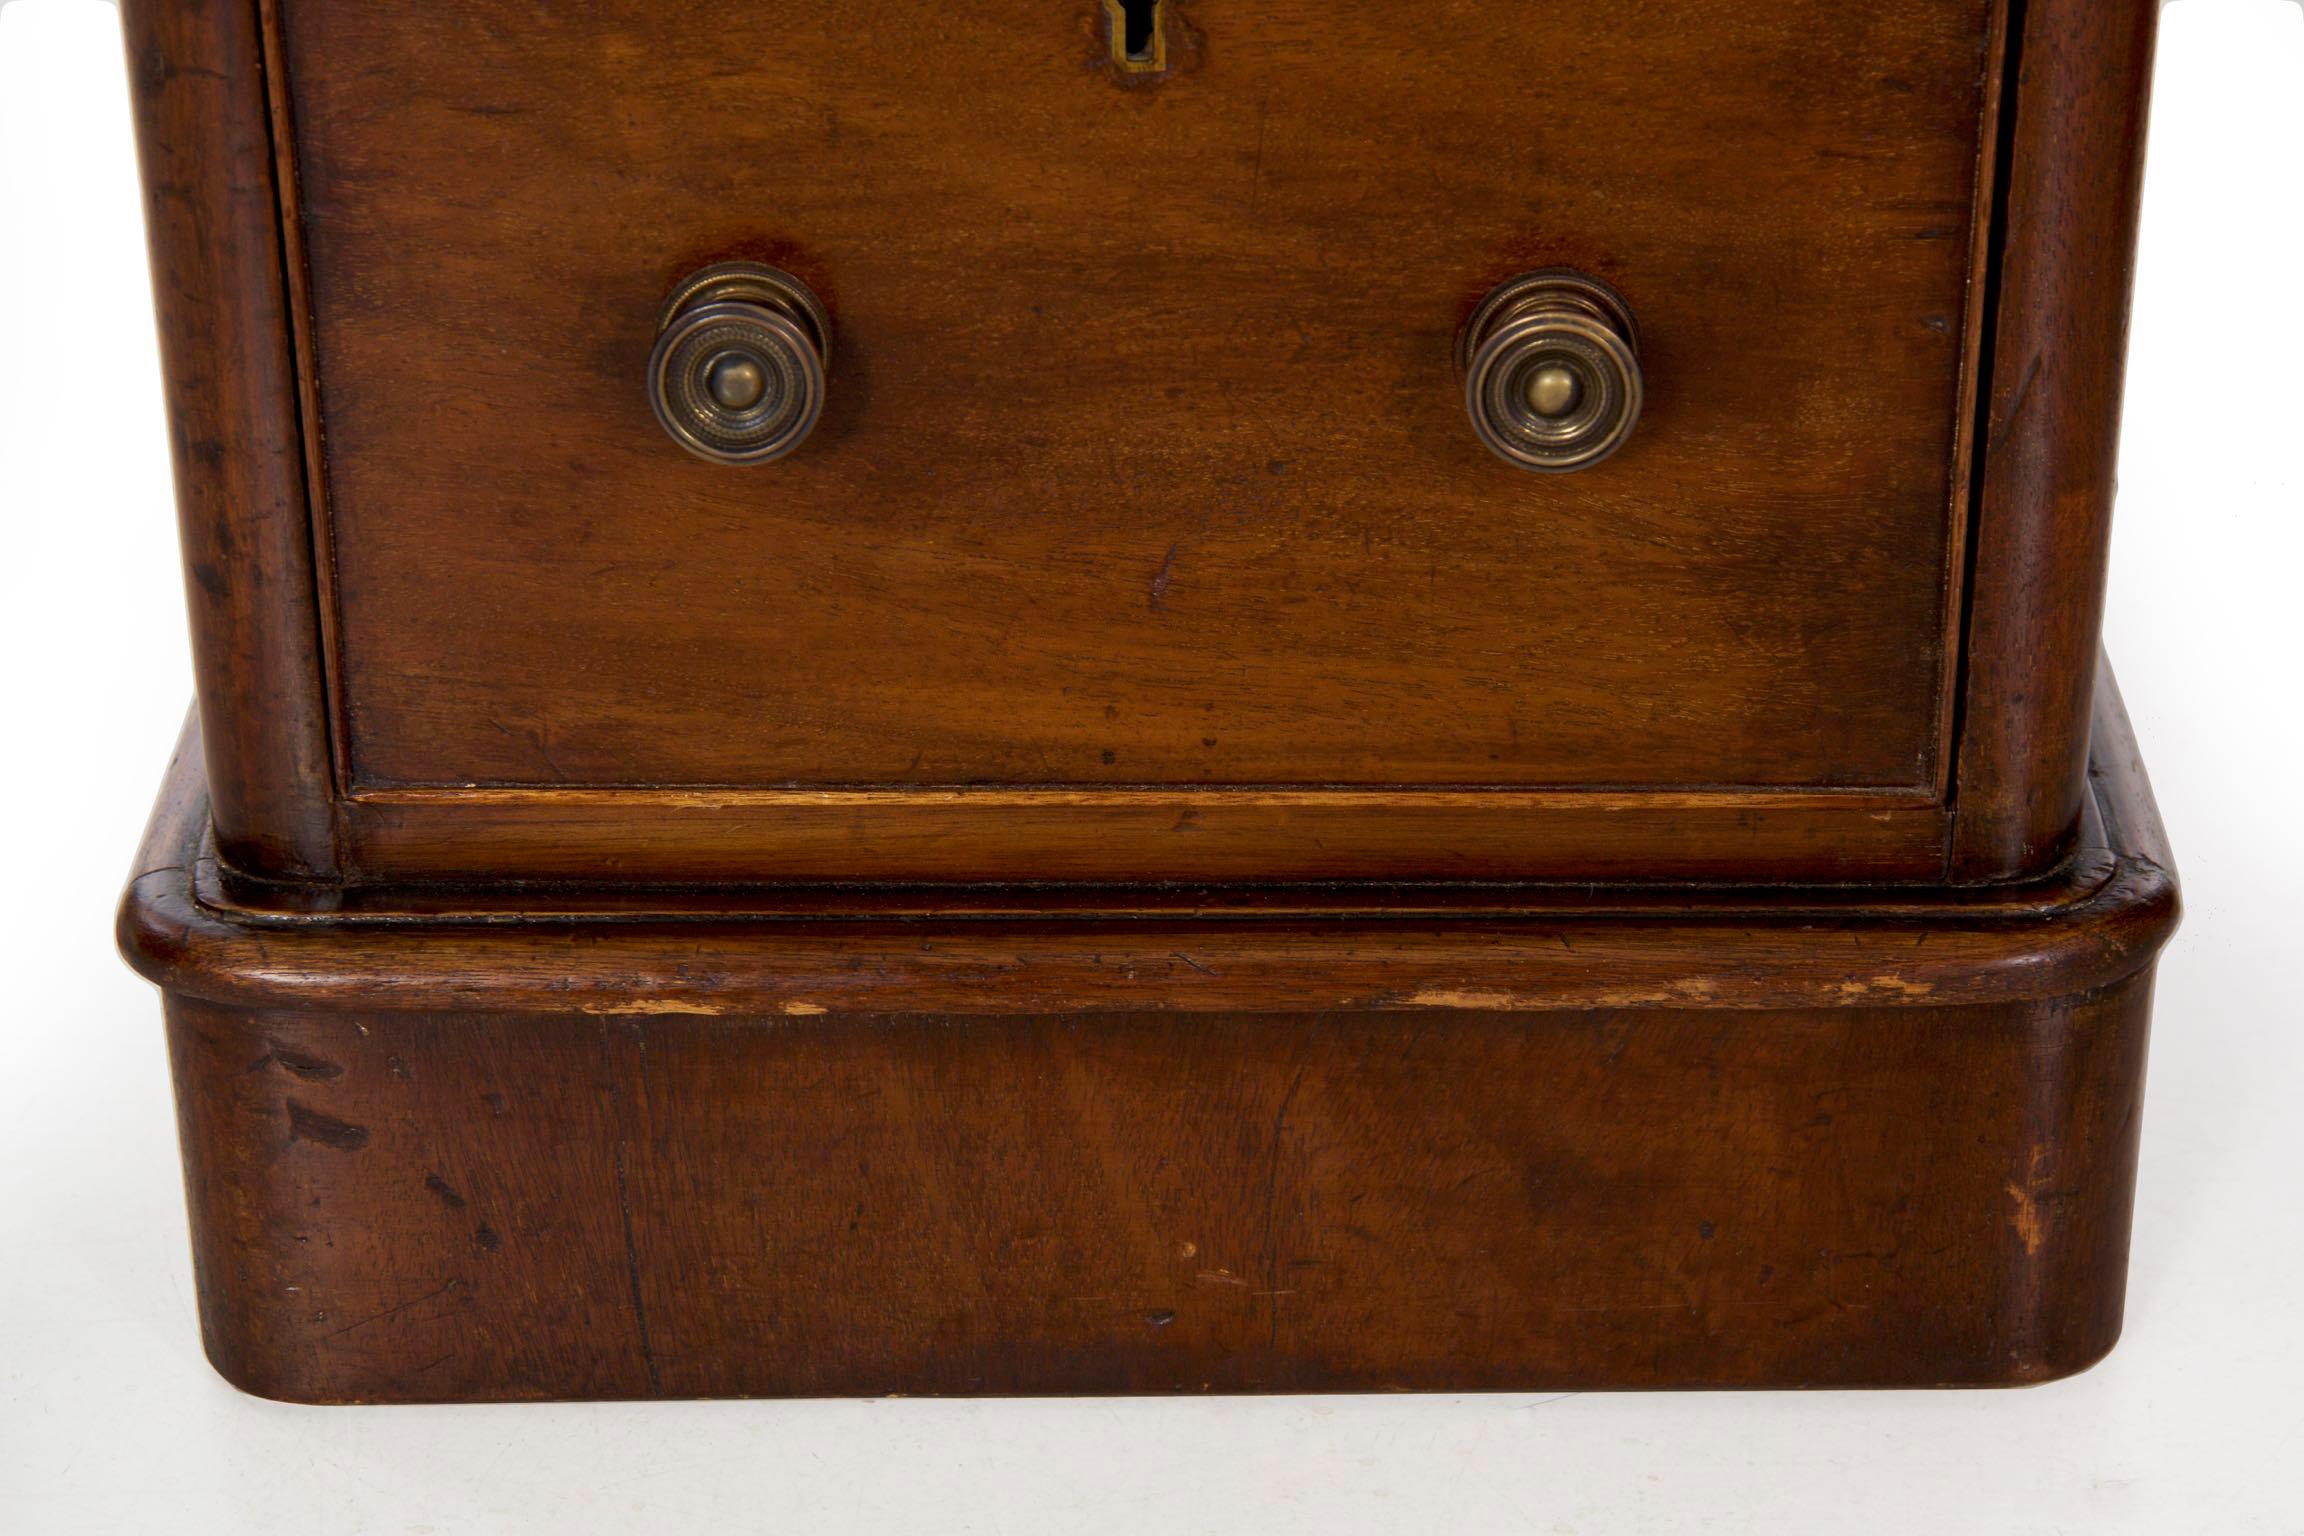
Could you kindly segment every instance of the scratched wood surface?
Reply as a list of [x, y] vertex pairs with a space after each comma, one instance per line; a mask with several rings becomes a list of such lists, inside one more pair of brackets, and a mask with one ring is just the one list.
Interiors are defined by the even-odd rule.
[[[304, 879], [841, 880], [1484, 878], [1989, 881], [2042, 874], [2074, 840], [2153, 24], [2150, 0], [2030, 0], [2010, 37], [1979, 0], [1665, 10], [1635, 5], [1170, 5], [1166, 71], [1121, 79], [1097, 3], [755, 7], [708, 19], [642, 6], [416, 8], [133, 0], [126, 8], [219, 848], [241, 870]], [[1529, 261], [1558, 259], [1616, 279], [1644, 316], [1652, 415], [1627, 458], [1562, 482], [1512, 475], [1473, 448], [1444, 379], [1448, 335], [1486, 284]], [[656, 297], [690, 263], [733, 253], [784, 259], [821, 287], [842, 321], [831, 419], [806, 456], [759, 476], [687, 462], [656, 436], [636, 381]]]
[[[1960, 388], [1992, 7], [1984, 0], [1795, 1], [1686, 11], [1632, 0], [1400, 6], [1365, 0], [1195, 0], [1172, 7], [1168, 72], [1125, 79], [1112, 68], [1098, 0], [844, 3], [380, 6], [304, 0], [278, 8], [307, 260], [348, 763], [353, 785], [1419, 784], [1934, 787], [1942, 756]], [[1650, 405], [1632, 447], [1601, 470], [1556, 480], [1508, 470], [1472, 440], [1449, 359], [1456, 327], [1491, 283], [1554, 262], [1616, 281], [1640, 315]], [[777, 258], [815, 284], [837, 319], [830, 404], [817, 437], [787, 463], [745, 472], [686, 459], [652, 422], [640, 384], [659, 299], [686, 269], [737, 253]]]
[[396, 912], [236, 914], [208, 903], [198, 751], [179, 755], [122, 914], [123, 944], [166, 994], [204, 1333], [218, 1368], [249, 1391], [316, 1401], [719, 1395], [1980, 1384], [2034, 1381], [2086, 1367], [2120, 1329], [2153, 959], [2176, 921], [2174, 874], [2126, 723], [2108, 683], [2099, 699], [2088, 873], [2022, 898], [1742, 892], [1575, 901], [1470, 923], [1426, 910], [1010, 913]]
[[1281, 887], [761, 888], [304, 890], [300, 907], [221, 868], [208, 835], [196, 721], [173, 762], [122, 916], [121, 941], [136, 966], [171, 994], [253, 1011], [420, 1008], [444, 986], [469, 1011], [798, 1018], [824, 1015], [1332, 1011], [1479, 1006], [1513, 1012], [1697, 1004], [1727, 1010], [1798, 1009], [1879, 1002], [2016, 1007], [2108, 987], [2148, 965], [2176, 918], [2171, 863], [2116, 690], [2106, 673], [2097, 696], [2096, 768], [2100, 782], [2079, 854], [2048, 881], [1957, 890], [1861, 887], [1375, 885]]
[[726, 1019], [651, 1015], [257, 1013], [176, 1001], [169, 1025], [193, 1198], [199, 1292], [212, 1358], [247, 1390], [307, 1400], [1972, 1384], [2034, 1381], [2085, 1367], [2119, 1332], [2149, 985], [2142, 977], [2079, 1001], [1998, 1008], [1493, 1012]]
[[[204, 1335], [221, 1370], [249, 1390], [320, 1401], [745, 1394], [1976, 1383], [2043, 1380], [2097, 1359], [2118, 1334], [2152, 961], [2177, 912], [2164, 842], [2094, 644], [2151, 0], [1780, 0], [1765, 7], [1173, 0], [1152, 72], [1115, 67], [1104, 0], [374, 7], [333, 0], [131, 0], [126, 9], [171, 389], [206, 744], [179, 760], [122, 915], [123, 947], [167, 995]], [[1537, 480], [1487, 459], [1461, 420], [1448, 346], [1491, 283], [1554, 262], [1610, 278], [1641, 315], [1650, 409], [1631, 447], [1597, 472]], [[769, 471], [700, 465], [661, 438], [640, 391], [657, 299], [689, 267], [735, 254], [778, 260], [816, 285], [837, 318], [830, 408], [817, 439]], [[1129, 889], [1138, 881], [1369, 878], [1780, 882], [1757, 889], [1470, 884]], [[756, 886], [869, 879], [1122, 882], [1090, 890]]]
[[2008, 232], [2001, 257], [1974, 554], [1974, 585], [1959, 773], [1961, 806], [1948, 871], [1960, 879], [1987, 879], [2040, 868], [2059, 857], [2073, 836], [2090, 728], [2089, 660], [2098, 644], [2116, 467], [2149, 91], [2159, 6], [2154, 0], [2029, 0], [2022, 55], [2023, 104], [2013, 126], [2003, 220]]

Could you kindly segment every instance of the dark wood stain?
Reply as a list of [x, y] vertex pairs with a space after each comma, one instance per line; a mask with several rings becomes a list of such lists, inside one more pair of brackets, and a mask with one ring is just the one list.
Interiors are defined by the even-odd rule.
[[2004, 878], [2045, 868], [2069, 848], [2079, 813], [2090, 720], [2090, 667], [2100, 627], [2157, 6], [2092, 0], [2026, 0], [2020, 87], [2013, 123], [1992, 379], [1985, 401], [1989, 451], [1983, 460], [1959, 775], [1961, 802], [1948, 867], [1957, 879]]
[[[2012, 1383], [2085, 1368], [2119, 1333], [2153, 962], [2177, 919], [2175, 877], [2097, 640], [2154, 0], [1779, 0], [1767, 5], [1178, 0], [1160, 7], [1155, 69], [1116, 60], [1105, 0], [718, 7], [125, 0], [199, 697], [119, 918], [122, 948], [165, 995], [205, 1341], [229, 1380], [293, 1400]], [[1638, 312], [1649, 407], [1625, 451], [1584, 475], [1534, 478], [1490, 460], [1464, 423], [1449, 352], [1492, 284], [1552, 263], [1606, 278]], [[798, 455], [749, 472], [689, 460], [654, 425], [641, 386], [658, 300], [686, 271], [737, 256], [786, 267], [834, 313], [830, 405]]]
[[[2119, 1333], [2152, 963], [2177, 914], [2167, 851], [2114, 694], [2101, 695], [2087, 839], [2067, 883], [1982, 900], [1654, 895], [1646, 912], [1592, 909], [1593, 892], [1525, 893], [1519, 921], [1179, 910], [934, 918], [685, 912], [477, 922], [470, 911], [323, 920], [218, 908], [195, 751], [181, 756], [122, 920], [129, 955], [167, 991], [205, 1332], [219, 1369], [252, 1392], [319, 1401], [751, 1394], [1146, 1392], [2009, 1383], [2082, 1369]], [[243, 1064], [266, 1041], [348, 1064], [312, 1101]], [[488, 1195], [449, 1199], [441, 1162]], [[279, 1116], [307, 1129], [281, 1153]]]
[[[770, 9], [704, 23], [612, 6], [553, 23], [522, 12], [139, 2], [127, 7], [221, 847], [237, 867], [278, 877], [648, 879], [1606, 878], [1989, 879], [2037, 874], [2071, 845], [2098, 588], [2152, 7], [2027, 0], [2012, 31], [1980, 0], [1737, 8], [1668, 30], [1638, 7], [1535, 28], [1503, 10], [1173, 6], [1174, 68], [1126, 94], [1043, 66], [1072, 46], [1110, 64], [1102, 6], [935, 8], [937, 47], [911, 47], [921, 5], [814, 48], [832, 13]], [[1585, 264], [1633, 294], [1657, 388], [1633, 458], [1554, 484], [1482, 460], [1439, 373], [1452, 329], [1490, 282], [1539, 259]], [[682, 269], [727, 254], [777, 259], [821, 287], [841, 320], [834, 415], [808, 457], [757, 475], [684, 461], [648, 423], [636, 379], [656, 298]], [[2038, 427], [2012, 405], [2027, 368], [2052, 368]], [[2000, 296], [1988, 370], [1969, 362], [1985, 291]], [[789, 46], [744, 50], [726, 27], [775, 24]], [[1588, 89], [1528, 96], [1569, 55]], [[779, 790], [809, 782], [883, 787], [887, 799]], [[1959, 428], [1981, 401], [1983, 452]]]
[[160, 350], [166, 375], [193, 658], [214, 753], [207, 765], [219, 842], [236, 863], [285, 877], [320, 878], [337, 872], [327, 708], [316, 645], [320, 623], [304, 472], [304, 444], [283, 281], [282, 233], [256, 6], [242, 3], [182, 4], [138, 0], [121, 8], [142, 170]]

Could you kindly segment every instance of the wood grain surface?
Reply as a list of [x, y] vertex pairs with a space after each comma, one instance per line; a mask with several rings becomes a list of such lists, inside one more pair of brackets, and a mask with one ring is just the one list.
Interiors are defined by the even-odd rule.
[[[1648, 5], [1196, 3], [1173, 8], [1180, 57], [1156, 80], [1112, 73], [1094, 0], [945, 4], [384, 8], [309, 0], [281, 9], [326, 459], [347, 757], [356, 786], [891, 784], [1934, 786], [1940, 762], [1962, 352], [1991, 12], [1984, 1], [1714, 8], [1700, 30]], [[1554, 262], [1618, 282], [1640, 314], [1650, 405], [1632, 449], [1602, 470], [1556, 480], [1509, 471], [1470, 437], [1449, 355], [1458, 324], [1491, 283]], [[652, 424], [640, 384], [659, 299], [684, 270], [737, 253], [780, 259], [814, 284], [836, 314], [831, 406], [802, 455], [757, 472], [689, 461]]]
[[[300, 879], [831, 880], [1526, 878], [2024, 880], [2065, 856], [2075, 833], [2153, 6], [1931, 0], [1707, 11], [1700, 28], [1642, 6], [1167, 6], [1165, 70], [1117, 70], [1101, 4], [759, 8], [713, 17], [626, 6], [418, 9], [132, 0], [127, 14], [221, 854], [247, 873]], [[1443, 373], [1455, 324], [1493, 280], [1556, 259], [1617, 281], [1641, 314], [1652, 413], [1627, 458], [1559, 481], [1515, 474], [1477, 452]], [[758, 474], [688, 462], [651, 427], [637, 380], [657, 297], [690, 265], [735, 253], [782, 260], [818, 286], [839, 316], [833, 415], [806, 455]]]
[[251, 1009], [430, 1007], [443, 993], [474, 1011], [799, 1017], [827, 1014], [1426, 1009], [1468, 1005], [1511, 1011], [1691, 1004], [1726, 1009], [1796, 1008], [1888, 1000], [1927, 1006], [2029, 1003], [2111, 986], [2148, 964], [2176, 918], [2176, 890], [2165, 843], [2109, 676], [2100, 688], [2097, 768], [2104, 776], [2079, 855], [2048, 882], [1972, 890], [1464, 884], [1236, 888], [744, 889], [439, 888], [343, 895], [235, 882], [219, 867], [206, 834], [194, 735], [179, 752], [122, 915], [121, 942], [135, 964], [168, 992]]
[[2092, 0], [2027, 0], [2002, 216], [2008, 234], [1999, 268], [1981, 480], [1959, 778], [1960, 808], [1948, 869], [1957, 879], [1986, 880], [2037, 871], [2060, 858], [2074, 834], [2090, 733], [2089, 658], [2097, 651], [2115, 478], [2150, 81], [2160, 5]]
[[166, 376], [190, 637], [211, 754], [207, 770], [218, 842], [235, 864], [283, 877], [322, 879], [339, 872], [329, 706], [320, 659], [321, 617], [307, 500], [305, 427], [288, 315], [282, 218], [258, 13], [253, 3], [181, 4], [131, 0], [122, 16], [152, 262], [158, 343]]
[[1495, 1012], [900, 1016], [750, 1020], [441, 1013], [248, 1013], [179, 999], [169, 1010], [209, 1348], [223, 1374], [251, 1392], [317, 1401], [748, 1395], [1531, 1389], [2016, 1384], [2084, 1368], [2119, 1331], [2148, 991], [2143, 977], [2072, 1002], [2000, 1008]]
[[197, 753], [183, 755], [122, 920], [132, 957], [167, 990], [203, 1327], [217, 1368], [246, 1390], [312, 1402], [745, 1395], [1994, 1384], [2036, 1381], [2086, 1367], [2120, 1329], [2153, 957], [2175, 921], [2174, 876], [2114, 697], [2094, 759], [2096, 875], [2058, 898], [1844, 904], [1745, 893], [1577, 912], [1565, 893], [1528, 892], [1516, 917], [1170, 912], [781, 918], [645, 913], [235, 916], [201, 904]]
[[[2083, 1369], [2118, 1335], [2153, 961], [2177, 919], [2175, 878], [2123, 714], [2094, 652], [2152, 0], [1781, 0], [1765, 7], [1171, 0], [1144, 69], [1115, 61], [1104, 0], [376, 7], [335, 0], [129, 0], [128, 14], [201, 695], [121, 913], [122, 948], [166, 994], [204, 1334], [219, 1369], [252, 1392], [316, 1401], [910, 1392], [1140, 1392], [2006, 1383]], [[1449, 349], [1491, 284], [1554, 263], [1606, 277], [1638, 313], [1649, 409], [1626, 450], [1588, 474], [1533, 478], [1489, 459], [1464, 423]], [[653, 424], [641, 384], [659, 299], [690, 268], [740, 255], [788, 266], [835, 316], [830, 407], [800, 454], [749, 472], [689, 460]]]

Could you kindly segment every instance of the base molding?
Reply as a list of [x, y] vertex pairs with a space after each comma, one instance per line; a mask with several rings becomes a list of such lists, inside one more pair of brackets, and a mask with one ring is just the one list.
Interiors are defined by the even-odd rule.
[[262, 910], [236, 895], [208, 851], [197, 751], [181, 753], [121, 917], [124, 948], [165, 992], [205, 1337], [219, 1370], [253, 1393], [322, 1402], [686, 1396], [1968, 1385], [2037, 1381], [2085, 1368], [2119, 1332], [2154, 957], [2176, 922], [2176, 886], [2132, 740], [2106, 685], [2082, 853], [2050, 884], [2024, 890], [1235, 892], [970, 895], [939, 911], [915, 893], [852, 893], [809, 913], [794, 896], [563, 893], [557, 898], [383, 897]]

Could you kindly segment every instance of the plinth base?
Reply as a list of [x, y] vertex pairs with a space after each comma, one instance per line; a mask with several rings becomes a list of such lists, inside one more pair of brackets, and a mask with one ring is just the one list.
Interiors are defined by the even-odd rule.
[[293, 902], [235, 887], [209, 854], [197, 751], [180, 752], [121, 919], [127, 954], [166, 994], [204, 1333], [218, 1370], [252, 1393], [327, 1402], [624, 1397], [1957, 1385], [2032, 1382], [2084, 1369], [2113, 1345], [2121, 1319], [2153, 958], [2176, 921], [2175, 885], [2124, 720], [2108, 690], [2098, 712], [2093, 811], [2073, 862], [2042, 886], [1987, 891], [1551, 889], [359, 894]]

